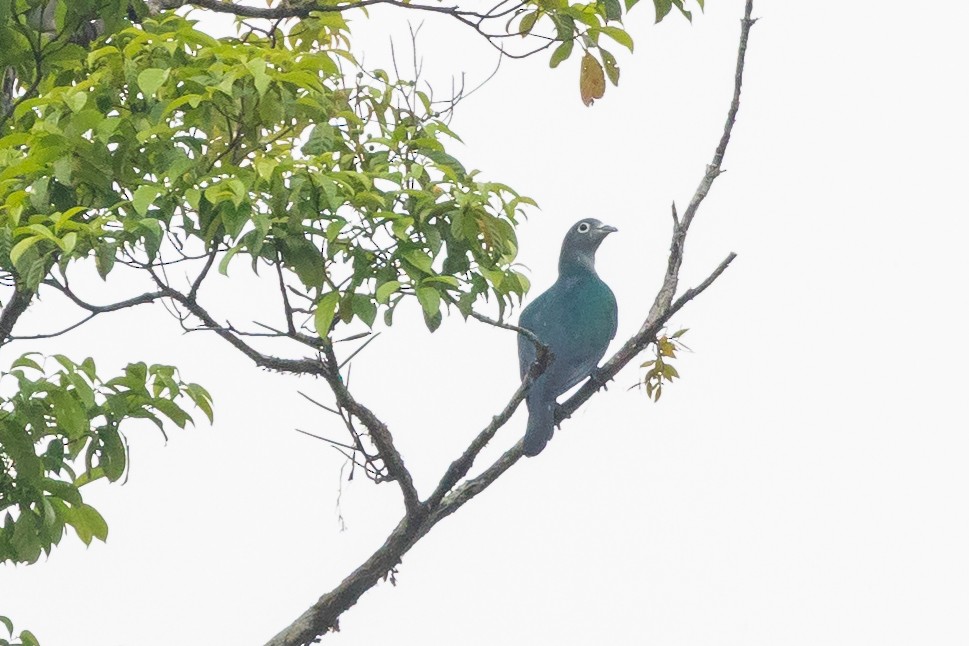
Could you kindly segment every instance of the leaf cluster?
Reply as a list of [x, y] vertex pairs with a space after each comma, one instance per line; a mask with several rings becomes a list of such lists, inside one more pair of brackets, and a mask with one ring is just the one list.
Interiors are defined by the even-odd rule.
[[0, 646], [39, 646], [39, 642], [32, 632], [26, 629], [21, 630], [16, 637], [17, 641], [9, 641], [14, 638], [14, 624], [8, 617], [0, 615], [0, 625], [4, 626], [10, 639], [0, 636]]
[[[526, 3], [517, 13], [517, 33], [523, 37], [533, 35], [548, 39], [548, 45], [554, 45], [548, 62], [553, 69], [572, 56], [577, 44], [582, 52], [579, 73], [580, 98], [587, 107], [604, 96], [607, 77], [613, 85], [619, 85], [620, 69], [616, 56], [603, 46], [606, 41], [633, 51], [635, 42], [623, 26], [624, 17], [640, 0], [597, 0], [587, 3], [570, 3], [566, 0], [536, 0]], [[685, 18], [692, 21], [692, 13], [684, 7], [684, 0], [654, 0], [655, 20], [659, 24], [675, 6]], [[700, 10], [704, 8], [704, 0], [696, 0]]]
[[380, 70], [364, 72], [345, 48], [346, 24], [339, 14], [320, 14], [300, 21], [288, 31], [261, 37], [215, 39], [196, 29], [191, 21], [173, 14], [118, 30], [82, 57], [56, 63], [58, 72], [44, 75], [37, 97], [22, 99], [13, 109], [0, 142], [0, 268], [33, 290], [56, 263], [64, 270], [70, 260], [91, 257], [104, 278], [119, 260], [136, 256], [146, 268], [158, 262], [166, 243], [179, 254], [189, 247], [219, 256], [219, 270], [227, 272], [233, 256], [248, 255], [253, 269], [268, 265], [282, 269], [324, 337], [334, 321], [371, 324], [382, 309], [387, 323], [402, 298], [417, 298], [430, 328], [440, 325], [443, 303], [454, 303], [467, 316], [478, 299], [495, 297], [501, 310], [526, 292], [527, 280], [511, 267], [517, 251], [514, 227], [529, 200], [504, 184], [482, 180], [448, 152], [447, 141], [457, 141], [429, 94]]
[[687, 349], [680, 339], [689, 329], [685, 328], [677, 331], [671, 335], [664, 335], [659, 337], [654, 347], [656, 357], [641, 364], [642, 368], [648, 369], [637, 386], [645, 389], [647, 396], [657, 403], [662, 394], [664, 383], [669, 383], [681, 376], [671, 362], [676, 356], [678, 350]]
[[107, 526], [101, 515], [83, 500], [79, 488], [102, 477], [114, 483], [124, 475], [127, 463], [127, 444], [121, 428], [131, 419], [147, 419], [164, 432], [163, 419], [183, 429], [192, 419], [182, 402], [191, 401], [212, 421], [211, 396], [199, 384], [181, 382], [174, 367], [130, 363], [119, 376], [104, 381], [98, 377], [93, 359], [88, 358], [78, 364], [61, 354], [52, 357], [59, 369], [49, 372], [42, 367], [43, 358], [32, 352], [16, 359], [9, 372], [0, 373], [0, 383], [14, 394], [0, 397], [0, 512], [4, 512], [0, 529], [0, 562], [32, 563], [61, 539], [66, 526], [70, 526], [85, 544], [107, 537]]

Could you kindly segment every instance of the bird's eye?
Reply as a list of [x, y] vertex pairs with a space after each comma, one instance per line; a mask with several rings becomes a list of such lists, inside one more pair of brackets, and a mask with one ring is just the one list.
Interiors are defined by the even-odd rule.
[[577, 226], [576, 231], [579, 233], [586, 233], [591, 229], [590, 225], [586, 222], [582, 222]]

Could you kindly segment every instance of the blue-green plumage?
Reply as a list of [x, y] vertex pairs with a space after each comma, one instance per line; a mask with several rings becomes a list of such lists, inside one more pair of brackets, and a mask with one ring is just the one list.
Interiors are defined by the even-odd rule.
[[[542, 375], [533, 382], [526, 399], [529, 418], [524, 440], [524, 455], [535, 456], [542, 450], [553, 434], [556, 397], [592, 374], [604, 354], [617, 329], [617, 305], [612, 291], [598, 276], [594, 267], [595, 252], [603, 239], [616, 229], [590, 218], [579, 221], [570, 229], [563, 242], [560, 258], [558, 280], [524, 309], [520, 317], [519, 325], [535, 334], [552, 352], [553, 360]], [[535, 345], [527, 338], [519, 334], [518, 349], [521, 377], [525, 375], [536, 356]]]

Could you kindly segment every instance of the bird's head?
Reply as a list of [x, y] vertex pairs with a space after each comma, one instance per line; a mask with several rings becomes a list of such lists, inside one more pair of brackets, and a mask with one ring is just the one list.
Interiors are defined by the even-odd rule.
[[586, 218], [579, 221], [570, 228], [564, 239], [559, 264], [560, 272], [575, 267], [584, 267], [594, 272], [595, 253], [604, 238], [611, 233], [617, 231], [616, 227], [609, 226], [594, 218]]

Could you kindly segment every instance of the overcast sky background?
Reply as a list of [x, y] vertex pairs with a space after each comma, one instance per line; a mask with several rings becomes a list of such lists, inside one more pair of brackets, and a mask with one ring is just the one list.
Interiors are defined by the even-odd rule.
[[[682, 287], [698, 283], [732, 250], [739, 256], [716, 284], [674, 318], [673, 327], [690, 327], [676, 382], [656, 405], [633, 389], [641, 370], [632, 365], [566, 424], [539, 458], [521, 461], [491, 488], [435, 529], [403, 559], [396, 587], [381, 583], [344, 616], [330, 644], [628, 644], [720, 646], [966, 644], [969, 640], [969, 428], [966, 399], [967, 155], [967, 3], [932, 2], [931, 10], [900, 2], [809, 3], [757, 1], [741, 109], [724, 168], [689, 235]], [[173, 363], [216, 396], [216, 424], [161, 437], [149, 426], [130, 429], [131, 471], [126, 486], [88, 486], [83, 495], [109, 520], [109, 540], [86, 548], [72, 535], [38, 565], [0, 568], [0, 611], [35, 632], [45, 646], [261, 645], [377, 549], [402, 512], [397, 488], [358, 478], [342, 487], [343, 532], [336, 513], [342, 457], [293, 428], [340, 436], [336, 422], [295, 394], [297, 389], [325, 399], [323, 383], [263, 373], [214, 336], [182, 335], [161, 307], [119, 313], [44, 345], [43, 351], [95, 357], [106, 375], [132, 359]], [[529, 267], [535, 296], [554, 280], [561, 236], [572, 222], [591, 215], [620, 228], [599, 250], [598, 271], [616, 292], [621, 317], [615, 347], [639, 328], [661, 279], [669, 244], [671, 200], [685, 207], [720, 136], [730, 94], [743, 1], [711, 0], [692, 26], [676, 16], [655, 27], [646, 0], [629, 17], [636, 55], [620, 54], [622, 83], [589, 109], [578, 100], [577, 59], [549, 71], [546, 57], [505, 62], [494, 80], [460, 106], [453, 126], [465, 140], [456, 156], [537, 200], [542, 207], [520, 226], [520, 261]], [[513, 334], [452, 317], [433, 335], [426, 333], [413, 306], [353, 364], [352, 390], [389, 423], [423, 493], [514, 391], [518, 372]], [[486, 77], [495, 61], [494, 51], [459, 26], [428, 18], [418, 42], [428, 78], [446, 90], [451, 74], [467, 71], [469, 83]], [[388, 29], [405, 45], [404, 12], [374, 11], [374, 20], [354, 20], [356, 44], [370, 65], [386, 64]], [[202, 297], [235, 323], [258, 318], [259, 291], [244, 281], [219, 280]], [[74, 316], [48, 303], [32, 308], [23, 328], [54, 329]], [[485, 457], [494, 457], [521, 437], [522, 411], [496, 437]], [[3, 365], [28, 347], [14, 344], [3, 351]]]

